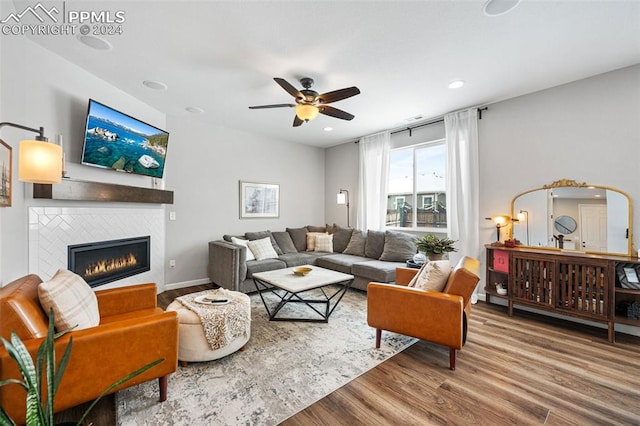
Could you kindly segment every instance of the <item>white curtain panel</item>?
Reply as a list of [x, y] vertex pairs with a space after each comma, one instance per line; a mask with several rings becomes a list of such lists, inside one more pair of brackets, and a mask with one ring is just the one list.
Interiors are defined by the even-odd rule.
[[[446, 174], [448, 237], [458, 241], [459, 252], [451, 253], [450, 259], [454, 265], [463, 256], [478, 258], [480, 254], [479, 233], [479, 166], [478, 141], [477, 108], [450, 113], [445, 116], [445, 121], [447, 152], [447, 170]], [[472, 304], [477, 302], [478, 285], [472, 297]]]
[[357, 229], [366, 230], [370, 229], [377, 230], [383, 230], [386, 222], [386, 202], [388, 181], [389, 155], [391, 144], [390, 131], [380, 133], [364, 137], [359, 140], [359, 199], [356, 224]]

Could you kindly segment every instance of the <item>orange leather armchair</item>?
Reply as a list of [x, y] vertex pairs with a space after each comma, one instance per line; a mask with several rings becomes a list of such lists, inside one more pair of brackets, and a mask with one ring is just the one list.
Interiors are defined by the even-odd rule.
[[406, 287], [412, 277], [417, 273], [418, 269], [396, 268], [396, 284], [369, 283], [367, 290], [368, 313], [367, 311], [368, 324], [376, 329], [376, 348], [380, 348], [381, 330], [390, 331], [439, 344], [450, 348], [450, 369], [455, 371], [455, 361], [456, 351], [462, 348], [466, 338], [467, 323], [471, 309], [470, 298], [478, 282], [479, 261], [469, 257], [463, 257], [451, 273], [442, 293]]
[[[117, 388], [112, 392], [159, 377], [161, 402], [167, 399], [167, 375], [177, 370], [177, 356], [178, 320], [175, 312], [165, 312], [156, 306], [156, 284], [142, 284], [128, 287], [96, 291], [101, 319], [98, 326], [68, 333], [55, 341], [57, 358], [61, 357], [71, 336], [73, 340], [70, 359], [55, 397], [55, 413], [97, 398], [108, 386], [132, 372], [160, 358], [165, 360]], [[39, 302], [37, 288], [41, 280], [37, 275], [28, 275], [0, 288], [0, 335], [6, 339], [10, 338], [11, 331], [15, 331], [24, 343], [34, 359], [40, 345], [47, 333], [48, 319]], [[0, 404], [18, 424], [25, 422], [25, 390], [19, 385], [0, 386]], [[15, 363], [0, 343], [0, 380], [22, 377]]]

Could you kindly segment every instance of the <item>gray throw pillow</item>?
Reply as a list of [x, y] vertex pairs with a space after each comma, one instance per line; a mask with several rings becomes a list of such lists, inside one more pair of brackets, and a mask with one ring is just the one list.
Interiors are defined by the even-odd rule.
[[252, 241], [261, 239], [269, 237], [272, 245], [276, 253], [276, 254], [280, 255], [284, 254], [278, 245], [272, 234], [269, 230], [264, 231], [254, 232], [245, 232], [245, 239]]
[[380, 231], [368, 230], [366, 239], [365, 250], [365, 256], [369, 258], [375, 259], [379, 259], [382, 254], [384, 247], [385, 235], [384, 231]]
[[306, 227], [309, 233], [310, 232], [327, 232], [326, 227], [327, 226], [319, 226], [307, 225]]
[[342, 253], [346, 248], [351, 238], [353, 230], [352, 228], [343, 228], [335, 224], [334, 223], [333, 230], [333, 251], [335, 252]]
[[379, 260], [386, 261], [400, 262], [412, 259], [414, 254], [418, 251], [415, 242], [416, 237], [407, 233], [392, 231], [386, 231], [383, 252], [379, 259]]
[[236, 238], [245, 239], [245, 236], [243, 235], [230, 235], [227, 234], [223, 235], [223, 240], [228, 242], [232, 242], [232, 238], [234, 237]]
[[286, 254], [291, 253], [298, 253], [298, 252], [289, 233], [285, 231], [279, 232], [272, 232], [272, 235], [276, 241], [281, 250]]
[[300, 228], [286, 228], [286, 230], [290, 235], [294, 245], [298, 252], [305, 252], [307, 248], [307, 237], [306, 235], [308, 231], [306, 227]]
[[349, 254], [359, 256], [365, 256], [365, 250], [366, 238], [361, 230], [353, 230], [350, 241], [347, 246], [343, 252], [345, 254]]

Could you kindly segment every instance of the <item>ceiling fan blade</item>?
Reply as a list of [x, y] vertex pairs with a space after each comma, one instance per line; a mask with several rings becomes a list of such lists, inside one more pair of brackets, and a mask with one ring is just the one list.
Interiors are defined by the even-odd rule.
[[360, 94], [360, 90], [356, 86], [329, 92], [319, 95], [318, 98], [320, 103], [325, 104], [334, 102], [338, 101]]
[[322, 105], [318, 108], [320, 113], [326, 115], [337, 118], [345, 120], [352, 120], [355, 116], [342, 110], [330, 106]]
[[294, 107], [297, 105], [293, 104], [273, 104], [271, 105], [249, 106], [249, 109], [264, 109], [271, 108], [290, 107]]
[[281, 78], [274, 78], [274, 80], [286, 91], [292, 96], [295, 98], [303, 98], [303, 96], [298, 89], [297, 89], [285, 80]]
[[305, 122], [296, 115], [294, 117], [293, 127], [297, 127], [303, 124]]

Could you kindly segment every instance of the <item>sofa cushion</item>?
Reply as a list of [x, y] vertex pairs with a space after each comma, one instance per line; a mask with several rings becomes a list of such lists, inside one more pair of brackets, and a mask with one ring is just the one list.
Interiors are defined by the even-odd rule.
[[286, 228], [286, 230], [290, 235], [295, 247], [298, 252], [303, 252], [307, 250], [306, 241], [306, 235], [308, 231], [306, 227], [300, 228]]
[[269, 237], [264, 237], [266, 238], [250, 241], [248, 243], [248, 247], [253, 253], [257, 261], [266, 259], [277, 258], [278, 256], [272, 245]]
[[318, 234], [315, 239], [315, 252], [325, 252], [332, 253], [334, 250], [334, 244], [333, 242], [334, 238], [334, 234], [328, 235], [330, 234]]
[[359, 256], [365, 256], [365, 250], [366, 238], [361, 230], [353, 230], [350, 240], [347, 246], [343, 252], [345, 254], [349, 254]]
[[384, 248], [385, 232], [381, 231], [368, 230], [366, 239], [365, 250], [365, 256], [369, 258], [375, 259], [379, 259], [383, 252]]
[[307, 225], [306, 227], [308, 232], [319, 232], [323, 233], [328, 232], [326, 228], [326, 226], [321, 226]]
[[278, 259], [285, 262], [287, 267], [292, 267], [311, 264], [315, 264], [317, 256], [313, 253], [306, 252], [302, 253], [290, 253], [284, 254], [278, 257]]
[[317, 235], [327, 235], [327, 233], [325, 232], [308, 232], [306, 236], [306, 247], [307, 247], [306, 251], [315, 251], [316, 239]]
[[289, 233], [285, 231], [278, 232], [273, 232], [272, 234], [278, 246], [284, 254], [291, 253], [296, 253], [298, 252]]
[[52, 308], [55, 316], [55, 328], [59, 332], [72, 328], [76, 330], [85, 329], [99, 325], [100, 317], [96, 295], [82, 277], [68, 270], [58, 270], [56, 274], [48, 281], [38, 284], [38, 294], [43, 310], [48, 314]]
[[441, 260], [439, 261], [431, 261], [424, 264], [420, 270], [409, 283], [408, 286], [424, 290], [441, 292], [444, 288], [452, 269], [449, 260]]
[[403, 262], [391, 262], [376, 260], [370, 260], [354, 264], [352, 268], [352, 274], [365, 278], [371, 281], [386, 283], [386, 282], [395, 282], [396, 267], [404, 267], [407, 265]]
[[245, 235], [246, 239], [251, 240], [249, 241], [257, 240], [269, 237], [271, 243], [277, 255], [283, 254], [282, 250], [281, 250], [273, 236], [270, 230], [254, 232], [246, 232]]
[[255, 256], [251, 250], [248, 246], [249, 241], [247, 240], [235, 237], [231, 237], [231, 242], [234, 244], [240, 245], [246, 247], [245, 261], [255, 260]]
[[354, 228], [343, 228], [335, 224], [334, 223], [333, 232], [333, 251], [338, 253], [342, 253], [346, 248], [351, 238], [352, 233]]
[[326, 232], [330, 233], [328, 234], [332, 234], [334, 233], [334, 229], [335, 223], [334, 225], [330, 224], [326, 224]]
[[274, 270], [281, 269], [287, 267], [286, 263], [278, 259], [267, 259], [263, 260], [259, 260], [251, 261], [246, 263], [247, 267], [247, 278], [252, 278], [253, 274], [256, 273]]
[[394, 231], [385, 231], [385, 240], [382, 254], [378, 260], [401, 262], [412, 259], [417, 252], [417, 248], [415, 242], [416, 237], [406, 233]]
[[341, 254], [331, 254], [326, 256], [321, 257], [316, 260], [316, 265], [325, 268], [349, 274], [352, 274], [352, 266], [359, 262], [363, 262], [371, 260], [363, 257]]

